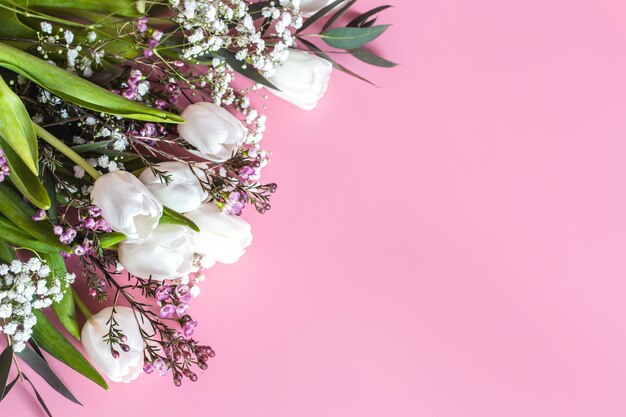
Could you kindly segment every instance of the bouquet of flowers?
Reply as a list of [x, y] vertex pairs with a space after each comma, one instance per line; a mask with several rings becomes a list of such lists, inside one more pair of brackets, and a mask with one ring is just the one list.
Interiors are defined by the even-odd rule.
[[[0, 177], [0, 332], [8, 341], [0, 356], [0, 402], [20, 380], [29, 384], [47, 415], [51, 414], [27, 375], [32, 371], [40, 375], [55, 390], [73, 402], [79, 401], [52, 371], [47, 354], [106, 389], [107, 381], [129, 382], [142, 373], [167, 376], [179, 387], [185, 378], [194, 382], [216, 352], [192, 337], [198, 322], [188, 314], [189, 305], [199, 294], [204, 271], [216, 263], [235, 263], [252, 242], [251, 226], [239, 216], [248, 205], [262, 213], [270, 209], [270, 199], [278, 185], [261, 181], [261, 172], [270, 155], [259, 146], [267, 120], [260, 110], [268, 92], [307, 110], [313, 109], [324, 93], [333, 68], [363, 79], [331, 57], [333, 53], [347, 54], [367, 64], [385, 67], [396, 65], [363, 47], [389, 27], [376, 21], [388, 5], [359, 13], [353, 10], [356, 0], [107, 0], [0, 0]], [[85, 303], [85, 296], [110, 305], [92, 313]], [[72, 286], [77, 282], [89, 292], [80, 295]], [[81, 342], [84, 354], [76, 348], [71, 339]]]

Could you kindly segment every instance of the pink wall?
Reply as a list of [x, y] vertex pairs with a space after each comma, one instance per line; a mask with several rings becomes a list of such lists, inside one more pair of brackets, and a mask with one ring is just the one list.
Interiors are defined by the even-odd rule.
[[[203, 293], [192, 312], [201, 320], [201, 335], [218, 353], [198, 383], [175, 389], [168, 380], [144, 376], [132, 385], [114, 385], [108, 394], [66, 371], [63, 378], [87, 407], [81, 410], [42, 388], [56, 417], [75, 416], [358, 417], [610, 417], [626, 415], [626, 29], [624, 1], [573, 0], [395, 0], [396, 7], [381, 19], [395, 24], [376, 46], [404, 65], [392, 71], [362, 70], [383, 88], [368, 87], [342, 74], [334, 74], [328, 94], [316, 112], [307, 113], [272, 98], [266, 146], [275, 152], [265, 177], [281, 184], [270, 214], [249, 216], [256, 240], [240, 264], [212, 269]], [[31, 394], [21, 387], [0, 407], [0, 416], [41, 416]], [[379, 2], [359, 1], [361, 11]]]

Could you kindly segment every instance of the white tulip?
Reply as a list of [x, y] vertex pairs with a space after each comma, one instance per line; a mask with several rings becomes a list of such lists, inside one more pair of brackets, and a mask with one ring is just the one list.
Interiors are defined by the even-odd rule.
[[172, 279], [186, 276], [191, 272], [195, 250], [190, 229], [186, 226], [167, 224], [161, 224], [154, 231], [150, 237], [139, 243], [128, 242], [124, 241], [119, 246], [118, 251], [119, 261], [129, 273], [141, 278], [157, 280]]
[[269, 88], [269, 91], [281, 98], [305, 110], [312, 110], [317, 106], [318, 100], [322, 98], [327, 89], [328, 84], [332, 70], [332, 63], [313, 54], [291, 49], [289, 52], [289, 56], [285, 62], [276, 68], [275, 74], [267, 78], [280, 90]]
[[316, 12], [330, 4], [334, 0], [301, 0], [300, 5], [300, 9], [304, 17], [305, 16], [310, 16], [316, 13]]
[[246, 131], [242, 123], [234, 116], [225, 109], [213, 103], [207, 102], [193, 103], [184, 109], [182, 116], [187, 122], [177, 126], [181, 137], [197, 148], [199, 152], [192, 153], [214, 162], [224, 162], [232, 156], [245, 139]]
[[178, 212], [185, 212], [194, 210], [200, 207], [203, 201], [208, 197], [208, 193], [202, 186], [198, 178], [202, 178], [203, 171], [197, 168], [192, 168], [187, 164], [175, 161], [158, 163], [152, 167], [169, 177], [169, 182], [166, 183], [161, 176], [155, 175], [154, 171], [150, 169], [146, 169], [139, 175], [139, 179], [165, 206]]
[[144, 364], [144, 342], [132, 308], [116, 306], [115, 311], [115, 319], [118, 325], [117, 327], [127, 339], [124, 343], [129, 348], [127, 352], [116, 346], [112, 347], [120, 354], [116, 359], [112, 356], [111, 346], [103, 339], [109, 333], [109, 326], [108, 322], [111, 316], [113, 308], [107, 307], [87, 319], [81, 331], [81, 340], [84, 350], [95, 365], [111, 380], [117, 382], [129, 382], [135, 379], [142, 373]]
[[123, 233], [131, 240], [140, 241], [146, 239], [157, 226], [163, 211], [163, 205], [151, 191], [138, 179], [128, 171], [118, 171], [102, 175], [96, 180], [91, 192], [91, 201], [101, 209], [103, 218], [107, 221], [113, 230]]
[[228, 264], [234, 263], [245, 253], [245, 249], [250, 245], [252, 241], [251, 226], [240, 217], [228, 215], [220, 211], [219, 208], [212, 204], [206, 204], [202, 208], [184, 214], [190, 219], [199, 227], [200, 232], [192, 232], [196, 252], [203, 256], [203, 266], [208, 267], [215, 263], [215, 261]]

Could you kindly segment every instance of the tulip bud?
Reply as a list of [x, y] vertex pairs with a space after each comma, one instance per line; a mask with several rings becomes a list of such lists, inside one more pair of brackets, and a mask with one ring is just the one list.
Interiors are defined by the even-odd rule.
[[290, 49], [288, 58], [282, 65], [277, 67], [274, 75], [268, 77], [268, 80], [272, 82], [280, 91], [270, 88], [268, 90], [275, 95], [305, 110], [311, 110], [317, 106], [318, 100], [322, 98], [327, 89], [328, 84], [332, 70], [332, 64], [328, 61], [313, 54], [296, 50]]
[[117, 328], [128, 338], [122, 349], [112, 351], [110, 346], [104, 338], [109, 333], [109, 326], [108, 322], [112, 313], [112, 307], [108, 307], [93, 315], [85, 323], [81, 332], [81, 341], [85, 351], [94, 364], [111, 380], [117, 382], [130, 382], [142, 373], [144, 364], [144, 342], [132, 308], [116, 306], [115, 320], [118, 324]]
[[129, 273], [141, 278], [157, 280], [173, 279], [185, 276], [191, 272], [195, 252], [190, 229], [185, 226], [166, 224], [160, 224], [146, 240], [136, 243], [124, 241], [120, 244], [118, 250], [119, 261]]
[[108, 223], [113, 230], [123, 233], [131, 240], [140, 241], [146, 239], [158, 225], [163, 209], [163, 205], [141, 181], [127, 171], [116, 171], [102, 176], [96, 180], [91, 192], [92, 202], [101, 209], [102, 216]]
[[198, 178], [202, 178], [203, 171], [197, 168], [193, 168], [187, 164], [175, 161], [158, 163], [152, 167], [167, 176], [169, 181], [166, 183], [161, 176], [155, 174], [152, 169], [146, 169], [139, 175], [139, 179], [165, 206], [178, 212], [186, 212], [194, 210], [200, 207], [202, 203], [209, 195], [202, 186]]
[[236, 262], [245, 252], [245, 248], [251, 244], [252, 240], [251, 228], [249, 224], [239, 217], [228, 215], [222, 212], [214, 204], [206, 204], [201, 208], [185, 214], [190, 219], [199, 227], [200, 232], [192, 232], [193, 241], [194, 241], [196, 252], [204, 256], [203, 265], [207, 267], [211, 266], [215, 261], [228, 264]]
[[225, 109], [213, 103], [207, 102], [201, 102], [188, 105], [181, 115], [187, 122], [178, 126], [178, 132], [183, 139], [197, 148], [199, 152], [192, 152], [194, 154], [214, 162], [224, 162], [231, 158], [243, 141], [246, 135], [246, 131], [242, 123], [234, 116]]

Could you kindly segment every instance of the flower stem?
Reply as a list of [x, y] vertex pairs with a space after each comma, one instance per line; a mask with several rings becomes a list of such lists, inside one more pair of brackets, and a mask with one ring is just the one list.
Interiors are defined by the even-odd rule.
[[64, 143], [42, 127], [33, 122], [34, 127], [38, 136], [61, 152], [80, 167], [91, 176], [94, 180], [100, 177], [100, 173], [87, 163], [87, 161], [70, 148]]
[[72, 294], [75, 304], [81, 312], [85, 319], [89, 319], [92, 315], [92, 313], [82, 300], [74, 288], [72, 286]]

